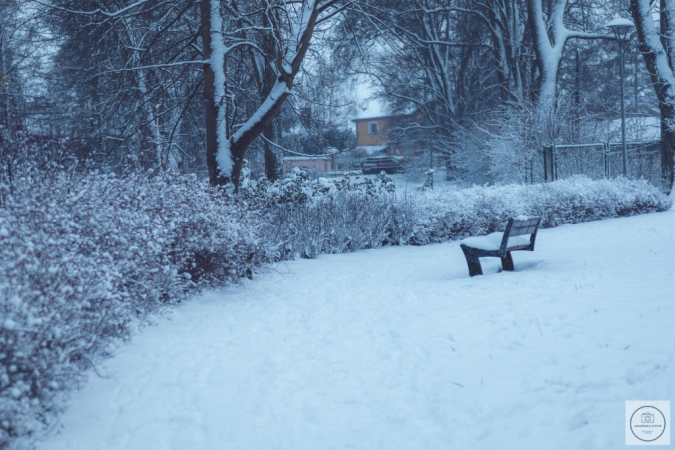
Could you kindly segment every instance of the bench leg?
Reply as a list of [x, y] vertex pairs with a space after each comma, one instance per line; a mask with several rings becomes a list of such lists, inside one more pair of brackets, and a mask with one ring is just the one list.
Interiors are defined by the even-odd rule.
[[506, 256], [503, 258], [501, 258], [502, 264], [502, 269], [506, 271], [513, 271], [515, 270], [513, 260], [511, 254], [511, 252], [506, 252]]
[[463, 251], [467, 262], [469, 271], [469, 275], [472, 277], [476, 275], [481, 275], [483, 274], [481, 265], [478, 257], [467, 247], [461, 246]]

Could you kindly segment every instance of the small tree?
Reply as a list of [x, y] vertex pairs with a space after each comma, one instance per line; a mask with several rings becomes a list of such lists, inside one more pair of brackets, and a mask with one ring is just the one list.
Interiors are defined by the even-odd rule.
[[[211, 184], [218, 185], [232, 183], [237, 189], [246, 152], [250, 145], [267, 130], [291, 92], [318, 25], [331, 19], [350, 3], [345, 0], [305, 0], [294, 2], [271, 0], [241, 2], [213, 0], [202, 0], [200, 4], [201, 16], [201, 33], [205, 63], [204, 72], [206, 107], [207, 162]], [[245, 66], [251, 67], [250, 59], [243, 60], [241, 49], [245, 49], [248, 56], [252, 56], [254, 68], [271, 70], [274, 75], [274, 82], [262, 82], [262, 100], [246, 111], [240, 111], [238, 104], [245, 93], [239, 90], [239, 82]], [[260, 48], [259, 41], [253, 38], [255, 29], [260, 29], [263, 22], [269, 24], [262, 34], [271, 33], [276, 52], [272, 55]], [[262, 79], [269, 80], [269, 75], [262, 74]]]

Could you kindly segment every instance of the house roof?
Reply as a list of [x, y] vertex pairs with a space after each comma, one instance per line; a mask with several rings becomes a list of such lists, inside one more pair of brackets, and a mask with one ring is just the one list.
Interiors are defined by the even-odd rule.
[[361, 118], [351, 119], [352, 122], [373, 121], [373, 120], [389, 118], [407, 117], [412, 115], [410, 114], [392, 114], [390, 115], [386, 115], [373, 117]]

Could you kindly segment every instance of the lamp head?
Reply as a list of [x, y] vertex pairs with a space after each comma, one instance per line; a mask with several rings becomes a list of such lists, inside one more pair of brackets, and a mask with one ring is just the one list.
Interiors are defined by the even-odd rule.
[[631, 34], [635, 27], [633, 21], [623, 18], [617, 17], [604, 26], [610, 29], [614, 34], [617, 40], [622, 41], [626, 41], [630, 40]]

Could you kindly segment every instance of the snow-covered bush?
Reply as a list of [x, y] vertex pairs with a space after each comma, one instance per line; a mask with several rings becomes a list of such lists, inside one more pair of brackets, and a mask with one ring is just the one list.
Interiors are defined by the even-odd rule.
[[184, 298], [196, 289], [209, 284], [232, 282], [250, 274], [267, 260], [273, 250], [259, 235], [261, 228], [258, 217], [247, 206], [192, 178], [179, 176], [168, 179], [119, 178], [98, 175], [80, 176], [55, 175], [35, 183], [33, 179], [22, 179], [2, 188], [0, 210], [0, 447], [5, 448], [11, 442], [19, 448], [27, 443], [18, 439], [44, 427], [60, 412], [63, 398], [81, 379], [82, 371], [105, 354], [112, 340], [127, 338], [130, 324]]
[[281, 243], [287, 257], [298, 255], [304, 258], [313, 258], [322, 253], [341, 253], [371, 248], [376, 248], [386, 244], [398, 245], [406, 242], [408, 237], [404, 230], [412, 231], [412, 223], [413, 213], [406, 216], [405, 209], [412, 210], [412, 204], [398, 200], [394, 197], [386, 195], [369, 196], [361, 192], [345, 191], [338, 191], [301, 204], [280, 204], [269, 212], [268, 233], [276, 241]]
[[621, 178], [610, 180], [591, 180], [583, 175], [555, 182], [533, 185], [480, 186], [462, 190], [442, 189], [420, 194], [416, 202], [418, 220], [409, 242], [417, 245], [488, 234], [503, 229], [509, 217], [523, 214], [542, 217], [542, 227], [548, 227], [667, 210], [672, 204], [671, 200], [646, 181]]
[[414, 207], [411, 201], [396, 197], [394, 181], [383, 173], [371, 178], [349, 173], [337, 181], [323, 178], [311, 179], [297, 167], [288, 178], [272, 184], [263, 179], [252, 184], [244, 194], [251, 201], [263, 207], [266, 215], [266, 230], [264, 234], [281, 249], [280, 258], [292, 258], [298, 255], [304, 258], [313, 258], [323, 253], [340, 253], [379, 247], [386, 244], [406, 244], [414, 224]]
[[392, 194], [396, 191], [393, 180], [383, 172], [374, 177], [376, 178], [364, 177], [356, 173], [348, 173], [342, 178], [338, 180], [323, 178], [312, 179], [302, 168], [294, 167], [287, 177], [274, 183], [270, 182], [265, 178], [248, 182], [246, 186], [240, 189], [243, 197], [265, 207], [269, 207], [281, 204], [290, 204], [294, 205], [303, 204], [311, 200], [324, 197], [329, 197], [339, 192], [351, 192], [363, 194], [370, 197], [381, 195]]
[[509, 218], [522, 214], [541, 216], [545, 227], [666, 210], [671, 206], [671, 200], [645, 181], [623, 179], [595, 181], [583, 176], [538, 185], [521, 185], [478, 186], [467, 189], [444, 188], [433, 190], [419, 190], [397, 195], [382, 188], [388, 186], [386, 177], [378, 177], [373, 183], [370, 179], [310, 180], [299, 175], [283, 184], [287, 196], [281, 195], [280, 183], [264, 185], [252, 198], [259, 198], [265, 204], [268, 232], [274, 242], [281, 243], [282, 257], [290, 258], [296, 255], [311, 258], [323, 253], [340, 253], [385, 245], [424, 244], [487, 234], [502, 229]]
[[541, 108], [538, 104], [526, 101], [496, 109], [477, 124], [455, 130], [453, 138], [455, 142], [454, 151], [450, 158], [457, 171], [458, 177], [473, 183], [489, 182], [506, 183], [539, 183], [544, 181], [542, 160], [544, 147], [574, 141], [573, 124], [579, 120], [575, 115], [572, 100], [569, 96], [561, 96], [557, 99], [555, 108]]

